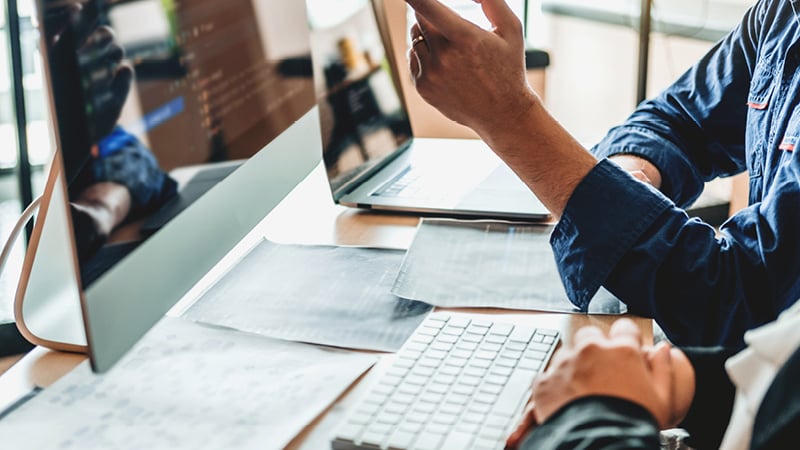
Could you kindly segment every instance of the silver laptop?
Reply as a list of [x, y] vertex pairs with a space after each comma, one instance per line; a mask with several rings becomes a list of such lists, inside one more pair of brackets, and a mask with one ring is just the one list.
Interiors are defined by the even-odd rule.
[[[323, 137], [323, 156], [334, 200], [343, 205], [360, 208], [465, 217], [510, 219], [539, 221], [549, 217], [549, 213], [529, 189], [482, 141], [469, 139], [414, 138], [406, 108], [392, 69], [393, 63], [372, 2], [368, 0], [352, 1], [323, 12], [325, 1], [308, 0], [314, 72]], [[408, 76], [402, 68], [395, 73], [399, 76]]]

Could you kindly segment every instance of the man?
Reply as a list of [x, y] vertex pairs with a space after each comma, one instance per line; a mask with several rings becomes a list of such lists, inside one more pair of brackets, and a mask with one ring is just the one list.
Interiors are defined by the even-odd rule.
[[800, 302], [775, 321], [747, 334], [748, 349], [725, 361], [732, 351], [723, 348], [687, 349], [686, 354], [663, 344], [654, 348], [643, 347], [637, 326], [625, 318], [614, 323], [607, 337], [598, 328], [588, 327], [576, 332], [573, 347], [562, 349], [553, 360], [550, 368], [534, 383], [531, 404], [526, 419], [509, 440], [508, 448], [537, 449], [659, 449], [658, 430], [679, 424], [689, 430], [691, 437], [688, 443], [696, 449], [763, 449], [796, 448], [800, 429], [800, 391], [796, 382], [800, 369]]
[[[772, 320], [800, 296], [800, 156], [792, 152], [800, 136], [800, 109], [795, 111], [800, 89], [800, 58], [794, 45], [800, 30], [800, 19], [791, 0], [760, 0], [746, 13], [740, 25], [661, 95], [640, 105], [623, 125], [614, 129], [589, 153], [552, 118], [525, 80], [522, 26], [503, 0], [477, 0], [494, 26], [490, 32], [475, 26], [435, 0], [405, 0], [416, 10], [418, 22], [411, 28], [413, 46], [409, 54], [410, 70], [420, 94], [453, 120], [473, 128], [537, 195], [559, 221], [551, 240], [562, 279], [572, 301], [583, 309], [602, 284], [626, 303], [631, 313], [655, 318], [672, 341], [684, 345], [742, 344], [743, 331]], [[716, 233], [712, 227], [686, 215], [682, 209], [700, 194], [704, 181], [745, 171], [751, 176], [750, 206], [733, 217]]]

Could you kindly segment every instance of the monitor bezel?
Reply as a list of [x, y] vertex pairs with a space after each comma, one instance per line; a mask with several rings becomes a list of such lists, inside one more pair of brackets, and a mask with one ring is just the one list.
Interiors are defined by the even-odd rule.
[[[36, 257], [42, 250], [39, 246], [51, 212], [56, 189], [68, 203], [62, 132], [55, 132], [54, 141], [56, 146], [39, 213], [36, 219], [29, 249], [26, 254], [14, 306], [18, 327], [32, 343], [56, 350], [88, 353], [93, 371], [100, 373], [107, 371], [210, 270], [276, 206], [321, 163], [322, 153], [318, 106], [310, 104], [308, 109], [290, 127], [264, 146], [232, 174], [208, 192], [195, 203], [85, 289], [80, 289], [80, 277], [71, 219], [67, 213], [73, 268], [58, 269], [71, 271], [66, 275], [77, 279], [82, 324], [70, 324], [85, 329], [86, 342], [65, 342], [46, 338], [27, 322], [26, 303], [43, 302], [47, 308], [73, 308], [77, 305], [47, 304], [60, 300], [56, 298], [28, 298], [29, 284], [34, 276]], [[48, 54], [43, 52], [43, 67], [48, 87], [48, 106], [54, 130], [60, 130], [52, 70]], [[80, 77], [74, 74], [59, 74], [61, 80], [72, 79], [74, 88], [80, 88]], [[43, 0], [37, 0], [36, 5], [39, 24], [43, 23]], [[184, 255], [169, 254], [168, 248], [184, 250]], [[41, 47], [46, 49], [44, 33], [40, 33]]]

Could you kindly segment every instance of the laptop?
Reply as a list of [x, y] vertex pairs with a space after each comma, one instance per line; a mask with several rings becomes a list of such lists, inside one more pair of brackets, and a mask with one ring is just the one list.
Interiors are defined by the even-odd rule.
[[[334, 201], [345, 206], [376, 210], [440, 215], [464, 218], [493, 218], [515, 220], [538, 221], [549, 218], [549, 213], [525, 184], [482, 141], [474, 139], [420, 138], [414, 136], [397, 78], [393, 77], [392, 66], [403, 67], [391, 60], [386, 36], [379, 24], [375, 3], [369, 0], [351, 1], [332, 9], [319, 0], [308, 0], [314, 74], [323, 138], [323, 158]], [[398, 76], [408, 76], [401, 67], [394, 72]]]

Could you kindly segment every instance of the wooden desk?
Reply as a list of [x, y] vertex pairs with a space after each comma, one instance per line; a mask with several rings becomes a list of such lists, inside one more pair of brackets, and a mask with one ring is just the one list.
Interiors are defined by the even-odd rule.
[[[331, 199], [322, 167], [318, 168], [288, 196], [246, 239], [266, 238], [281, 243], [327, 244], [369, 246], [405, 249], [411, 243], [419, 221], [417, 217], [369, 213], [336, 206]], [[4, 409], [36, 386], [46, 387], [65, 374], [85, 359], [85, 355], [57, 352], [37, 347], [0, 377], [0, 411]], [[569, 344], [575, 331], [585, 325], [595, 325], [605, 329], [615, 320], [616, 316], [597, 316], [551, 313], [515, 312], [495, 310], [470, 310], [468, 312], [491, 315], [494, 319], [515, 323], [522, 323], [562, 330], [564, 344]], [[287, 449], [311, 449], [326, 448], [330, 429], [336, 425], [346, 407], [369, 382], [363, 382], [377, 375], [387, 363], [383, 361], [361, 378], [360, 382], [340, 397], [339, 401], [295, 439]], [[652, 323], [649, 319], [634, 318], [648, 341], [652, 341]]]

